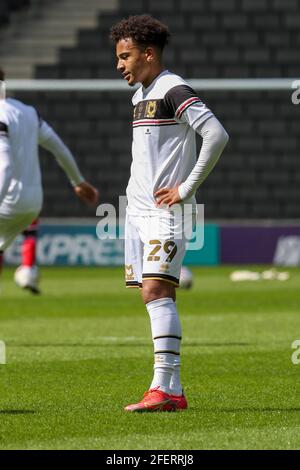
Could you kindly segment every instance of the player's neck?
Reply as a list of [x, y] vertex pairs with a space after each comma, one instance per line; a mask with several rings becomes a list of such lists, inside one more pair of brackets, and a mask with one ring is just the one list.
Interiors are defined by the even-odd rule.
[[159, 65], [158, 67], [154, 69], [152, 73], [150, 74], [149, 75], [142, 84], [145, 89], [149, 88], [151, 85], [155, 80], [162, 72], [166, 70], [166, 69], [163, 65]]

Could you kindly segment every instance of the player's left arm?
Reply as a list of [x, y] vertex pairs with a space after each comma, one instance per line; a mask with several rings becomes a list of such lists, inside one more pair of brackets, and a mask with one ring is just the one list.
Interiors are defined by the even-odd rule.
[[198, 161], [187, 179], [175, 188], [163, 188], [155, 193], [158, 205], [166, 204], [170, 206], [194, 195], [198, 188], [203, 183], [214, 167], [221, 155], [227, 143], [229, 138], [227, 133], [221, 124], [213, 114], [190, 87], [183, 85], [170, 90], [167, 96], [167, 102], [170, 108], [174, 110], [174, 114], [179, 122], [184, 122], [191, 127], [202, 137], [203, 141]]
[[10, 146], [8, 134], [8, 127], [5, 123], [0, 121], [0, 206], [8, 190], [12, 177], [12, 165], [10, 151]]
[[178, 186], [178, 191], [181, 201], [194, 195], [197, 190], [206, 179], [213, 169], [218, 161], [229, 139], [229, 137], [226, 131], [216, 117], [210, 116], [207, 120], [192, 128], [201, 136], [203, 140], [198, 160], [191, 173], [185, 181]]
[[99, 198], [98, 190], [85, 180], [79, 169], [75, 159], [70, 150], [64, 143], [54, 130], [44, 121], [40, 118], [39, 141], [39, 145], [53, 154], [59, 164], [63, 169], [70, 181], [78, 198], [87, 204], [93, 206], [97, 205]]

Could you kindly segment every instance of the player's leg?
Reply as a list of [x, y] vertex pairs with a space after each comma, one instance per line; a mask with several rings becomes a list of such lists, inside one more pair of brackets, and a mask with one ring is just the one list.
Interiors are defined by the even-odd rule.
[[143, 281], [143, 298], [150, 317], [151, 327], [154, 349], [154, 374], [150, 389], [158, 387], [165, 392], [176, 398], [178, 407], [183, 408], [187, 407], [186, 399], [183, 395], [183, 391], [180, 374], [181, 364], [181, 357], [180, 352], [182, 333], [181, 324], [177, 309], [175, 298], [175, 286], [165, 281], [151, 280]]
[[173, 216], [158, 218], [158, 227], [151, 223], [151, 227], [159, 234], [159, 240], [150, 241], [150, 246], [145, 243], [145, 250], [143, 272], [143, 299], [149, 313], [151, 324], [154, 347], [155, 358], [153, 382], [151, 386], [161, 383], [160, 387], [172, 396], [181, 397], [183, 393], [180, 377], [180, 352], [182, 332], [180, 320], [176, 304], [176, 289], [179, 285], [180, 272], [186, 249], [186, 240], [183, 229], [181, 215]]
[[178, 315], [175, 307], [175, 286], [171, 285], [164, 281], [154, 280], [143, 281], [142, 296], [145, 302], [150, 317], [152, 336], [153, 337], [155, 361], [154, 366], [154, 375], [149, 389], [144, 395], [143, 399], [139, 402], [127, 406], [125, 410], [131, 412], [175, 411], [177, 407], [176, 400], [173, 400], [171, 396], [170, 384], [174, 370], [174, 359], [179, 353], [179, 347], [181, 332]]
[[[183, 394], [180, 379], [180, 358], [181, 326], [175, 302], [176, 297], [175, 289], [179, 284], [179, 276], [182, 262], [185, 251], [185, 242], [179, 236], [179, 240], [158, 237], [159, 227], [155, 227], [155, 220], [151, 218], [145, 223], [149, 225], [141, 228], [141, 234], [144, 244], [143, 269], [143, 283], [142, 296], [150, 317], [155, 359], [154, 366], [154, 376], [149, 390], [141, 402], [127, 407], [127, 411], [168, 411], [186, 408], [187, 404]], [[168, 232], [168, 219], [163, 224], [165, 233]]]
[[32, 213], [24, 214], [0, 214], [0, 251], [2, 254], [2, 264], [3, 262], [3, 254], [5, 251], [11, 244], [14, 240], [28, 225], [34, 218], [38, 214]]
[[[125, 257], [126, 279], [126, 287], [136, 287], [142, 289], [142, 278], [143, 258], [144, 248], [142, 240], [141, 240], [137, 224], [137, 219], [127, 215], [125, 229]], [[154, 394], [149, 391], [144, 394], [144, 398], [141, 402], [124, 407], [126, 411], [153, 411], [162, 407], [165, 407], [170, 402], [170, 398], [168, 397], [161, 396], [162, 392], [156, 391]], [[154, 405], [152, 402], [154, 398]]]
[[163, 280], [143, 280], [143, 287], [142, 294], [150, 319], [152, 336], [154, 348], [154, 374], [150, 389], [158, 388], [169, 395], [171, 391], [170, 387], [176, 361], [176, 358], [180, 359], [181, 326], [175, 302], [175, 286]]
[[39, 222], [37, 218], [23, 233], [22, 254], [22, 266], [28, 267], [32, 267], [36, 265], [36, 251], [38, 235]]
[[39, 279], [40, 279], [38, 266], [36, 264], [36, 253], [38, 233], [38, 227], [39, 223], [37, 218], [29, 225], [23, 233], [23, 241], [21, 251], [22, 260], [21, 262], [21, 266], [17, 268], [15, 275], [15, 281], [18, 286], [22, 288], [26, 289], [35, 294], [40, 293], [39, 288]]
[[130, 216], [127, 216], [125, 223], [125, 276], [126, 288], [142, 288], [142, 259], [143, 247], [133, 220]]
[[150, 389], [158, 388], [168, 394], [175, 400], [177, 409], [183, 409], [187, 407], [187, 403], [183, 391], [180, 374], [181, 364], [181, 357], [180, 352], [182, 333], [181, 324], [175, 300], [175, 286], [165, 281], [153, 280], [143, 281], [143, 298], [150, 317], [151, 327], [154, 349], [154, 374]]

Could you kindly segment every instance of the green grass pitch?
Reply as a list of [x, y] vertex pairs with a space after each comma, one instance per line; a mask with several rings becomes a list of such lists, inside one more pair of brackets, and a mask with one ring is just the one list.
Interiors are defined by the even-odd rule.
[[192, 291], [178, 291], [178, 305], [183, 326], [182, 374], [189, 405], [188, 411], [175, 413], [129, 414], [123, 411], [124, 406], [139, 399], [148, 387], [152, 376], [152, 347], [148, 317], [136, 290], [124, 290], [122, 269], [43, 269], [42, 296], [34, 298], [13, 285], [11, 268], [5, 271], [0, 298], [0, 337], [7, 345], [7, 364], [0, 367], [0, 449], [7, 449], [233, 449], [300, 449], [300, 365], [292, 365], [292, 341], [300, 338], [300, 269], [290, 269], [291, 279], [287, 282], [274, 281], [231, 283], [229, 279], [230, 267], [222, 268], [194, 268], [195, 284]]

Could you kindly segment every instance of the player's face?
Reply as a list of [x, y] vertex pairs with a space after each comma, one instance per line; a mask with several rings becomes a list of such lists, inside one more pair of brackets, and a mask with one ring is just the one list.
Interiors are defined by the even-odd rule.
[[143, 50], [136, 45], [132, 40], [133, 39], [127, 38], [129, 39], [123, 39], [118, 42], [116, 46], [117, 66], [117, 70], [122, 73], [123, 76], [130, 86], [134, 86], [138, 82], [143, 84], [147, 83], [148, 77], [150, 74], [151, 68], [150, 70], [151, 59], [149, 62], [149, 49]]

